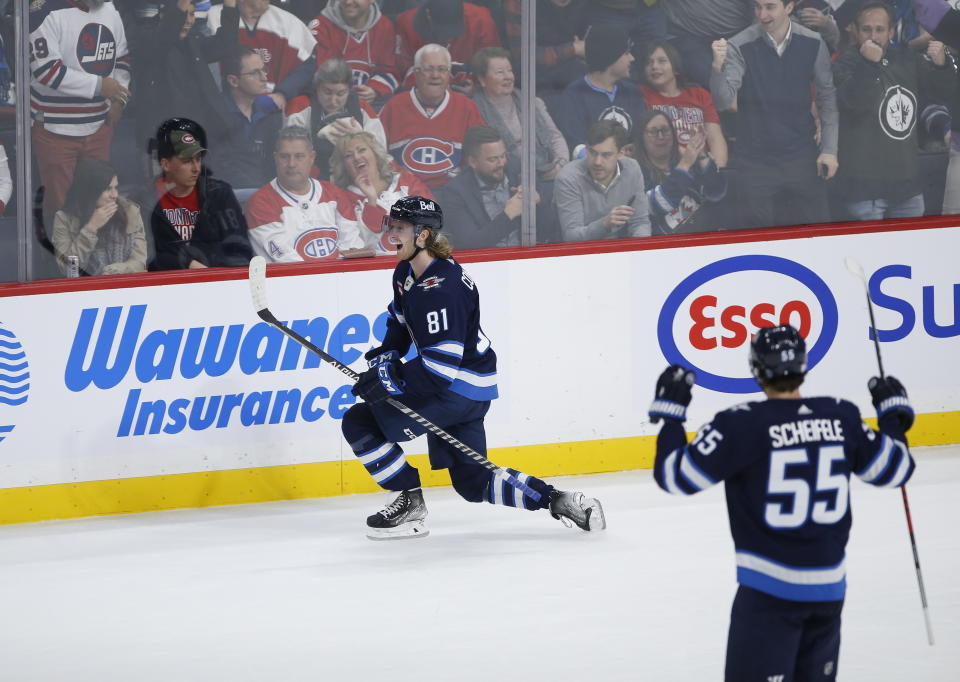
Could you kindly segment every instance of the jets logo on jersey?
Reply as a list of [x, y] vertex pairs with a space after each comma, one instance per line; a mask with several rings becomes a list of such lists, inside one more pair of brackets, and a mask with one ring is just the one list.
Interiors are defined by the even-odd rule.
[[330, 226], [310, 229], [300, 235], [295, 244], [295, 250], [305, 261], [327, 259], [335, 256], [337, 252], [338, 228]]
[[425, 290], [436, 288], [444, 281], [444, 278], [437, 276], [432, 276], [427, 278], [421, 282], [417, 285]]
[[116, 59], [116, 43], [114, 35], [107, 26], [97, 23], [88, 23], [79, 33], [77, 45], [77, 60], [85, 72], [100, 76], [109, 76], [113, 71]]
[[432, 137], [425, 137], [411, 140], [402, 151], [402, 164], [415, 173], [429, 175], [447, 173], [455, 168], [455, 154], [457, 150], [452, 143]]
[[881, 127], [885, 134], [895, 140], [903, 140], [910, 136], [916, 123], [917, 103], [916, 95], [909, 90], [899, 85], [888, 88], [881, 103], [878, 114]]
[[618, 106], [614, 105], [605, 109], [599, 116], [599, 120], [612, 120], [621, 124], [628, 132], [632, 130], [633, 121], [631, 116], [626, 110]]

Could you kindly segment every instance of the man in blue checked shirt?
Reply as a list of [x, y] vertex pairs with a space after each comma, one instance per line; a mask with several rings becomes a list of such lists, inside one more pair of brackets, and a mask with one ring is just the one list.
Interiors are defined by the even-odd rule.
[[[374, 540], [427, 536], [426, 515], [419, 472], [407, 462], [399, 443], [426, 433], [423, 427], [385, 401], [391, 397], [412, 409], [479, 453], [487, 453], [483, 419], [497, 393], [496, 355], [480, 325], [479, 293], [476, 284], [451, 257], [451, 246], [442, 234], [443, 214], [436, 200], [411, 195], [394, 203], [382, 226], [397, 249], [398, 264], [393, 273], [393, 295], [383, 344], [365, 354], [371, 368], [362, 374], [352, 392], [365, 401], [352, 406], [343, 417], [342, 431], [355, 454], [381, 488], [399, 493], [393, 501], [367, 519], [367, 536]], [[565, 524], [589, 531], [602, 530], [606, 525], [600, 502], [577, 492], [562, 492], [538, 478], [510, 469], [505, 471], [539, 495], [538, 500], [506, 481], [432, 433], [427, 433], [430, 462], [433, 469], [448, 469], [455, 489], [468, 502], [486, 502], [531, 510], [546, 509]], [[418, 354], [408, 362], [401, 362], [413, 342]]]
[[654, 473], [657, 484], [667, 492], [689, 496], [724, 480], [727, 506], [736, 553], [738, 591], [733, 604], [727, 650], [725, 679], [729, 682], [752, 680], [835, 680], [837, 672], [841, 615], [846, 586], [844, 554], [850, 528], [849, 483], [851, 472], [872, 485], [895, 488], [907, 483], [915, 468], [905, 435], [915, 417], [902, 384], [893, 377], [872, 378], [868, 385], [879, 419], [879, 432], [863, 425], [858, 408], [848, 401], [828, 397], [802, 398], [798, 392], [806, 372], [806, 342], [794, 328], [787, 325], [760, 329], [751, 345], [750, 368], [768, 400], [740, 404], [717, 414], [688, 445], [683, 423], [695, 378], [694, 373], [675, 364], [661, 374], [649, 413], [652, 421], [665, 420], [658, 437]]

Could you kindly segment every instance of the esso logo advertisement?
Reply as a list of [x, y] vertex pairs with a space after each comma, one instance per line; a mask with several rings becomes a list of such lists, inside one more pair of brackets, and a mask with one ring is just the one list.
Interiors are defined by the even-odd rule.
[[756, 329], [783, 324], [792, 324], [807, 340], [808, 368], [814, 367], [824, 356], [836, 337], [838, 322], [838, 311], [835, 298], [824, 281], [809, 268], [785, 258], [763, 255], [745, 255], [716, 261], [692, 273], [677, 285], [664, 302], [659, 316], [657, 333], [661, 350], [669, 363], [689, 367], [697, 373], [697, 384], [708, 389], [729, 393], [754, 393], [760, 389], [749, 371], [749, 345]]
[[333, 227], [322, 227], [308, 230], [300, 235], [297, 240], [295, 246], [296, 251], [305, 261], [326, 259], [336, 257], [337, 251], [338, 230]]

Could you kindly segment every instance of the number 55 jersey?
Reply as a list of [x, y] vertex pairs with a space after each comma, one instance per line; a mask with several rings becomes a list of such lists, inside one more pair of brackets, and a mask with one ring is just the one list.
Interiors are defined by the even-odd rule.
[[688, 446], [682, 423], [672, 420], [663, 426], [658, 442], [654, 473], [657, 484], [669, 493], [691, 495], [724, 480], [731, 531], [736, 549], [738, 583], [783, 599], [794, 601], [842, 601], [845, 593], [845, 549], [851, 524], [849, 481], [851, 472], [869, 484], [893, 488], [905, 484], [915, 470], [904, 433], [894, 417], [884, 417], [877, 432], [863, 423], [857, 406], [845, 400], [823, 398], [777, 399], [741, 404], [721, 412], [700, 431]]

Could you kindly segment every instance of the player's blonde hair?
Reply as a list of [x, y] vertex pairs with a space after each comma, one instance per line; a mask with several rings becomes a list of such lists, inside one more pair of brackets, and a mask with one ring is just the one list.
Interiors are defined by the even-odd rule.
[[424, 226], [421, 230], [430, 233], [425, 242], [424, 249], [428, 251], [432, 256], [446, 260], [451, 258], [453, 251], [453, 247], [445, 235], [438, 231]]

